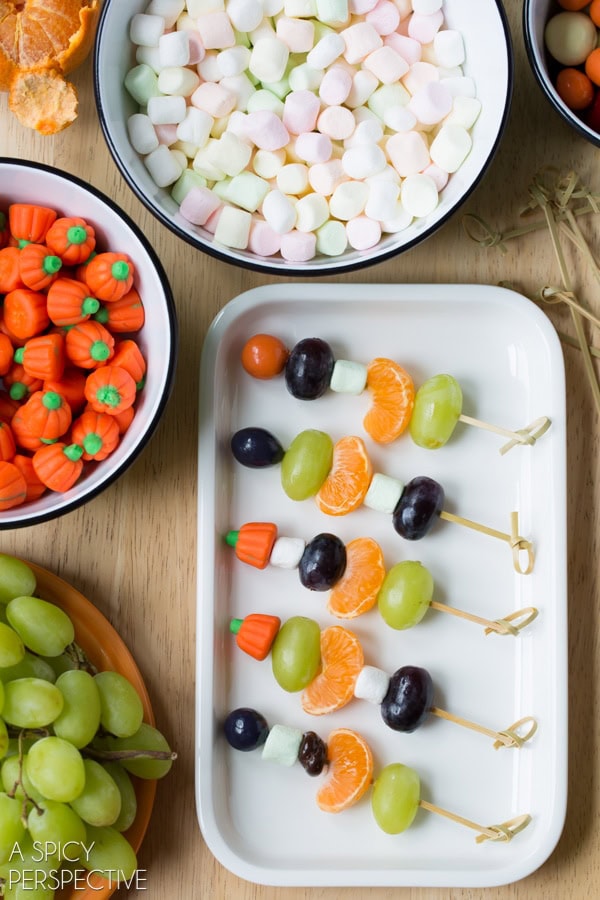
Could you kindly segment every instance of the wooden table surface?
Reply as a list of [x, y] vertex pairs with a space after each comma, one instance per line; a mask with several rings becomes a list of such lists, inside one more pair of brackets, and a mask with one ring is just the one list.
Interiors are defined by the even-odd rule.
[[[80, 95], [80, 116], [74, 125], [60, 135], [44, 138], [21, 127], [9, 113], [5, 95], [0, 98], [0, 154], [46, 162], [82, 177], [118, 202], [141, 226], [162, 259], [174, 292], [180, 324], [181, 342], [175, 389], [160, 427], [145, 452], [117, 483], [84, 507], [57, 520], [31, 528], [0, 533], [0, 548], [52, 569], [77, 586], [106, 614], [129, 646], [147, 682], [159, 726], [180, 755], [169, 777], [159, 784], [155, 811], [138, 860], [146, 875], [145, 890], [129, 891], [131, 898], [239, 898], [243, 900], [360, 900], [366, 889], [271, 888], [249, 884], [233, 876], [217, 863], [203, 842], [197, 822], [194, 798], [194, 630], [195, 618], [198, 368], [203, 337], [216, 312], [240, 291], [275, 280], [221, 263], [192, 249], [155, 220], [124, 183], [104, 143], [94, 106], [90, 59], [73, 77]], [[598, 631], [600, 506], [599, 453], [600, 423], [584, 373], [581, 351], [565, 348], [568, 401], [568, 477], [570, 709], [569, 796], [566, 824], [556, 851], [538, 871], [519, 883], [485, 891], [380, 888], [368, 892], [374, 900], [396, 897], [464, 900], [483, 896], [501, 899], [596, 898], [600, 876], [599, 780], [597, 770], [600, 743]], [[461, 222], [463, 212], [475, 212], [503, 230], [516, 222], [533, 175], [544, 165], [576, 170], [592, 189], [600, 190], [599, 151], [567, 128], [542, 95], [528, 67], [521, 30], [521, 0], [506, 0], [515, 49], [515, 92], [509, 123], [499, 151], [482, 183], [459, 213], [424, 245], [397, 258], [340, 279], [349, 282], [509, 282], [530, 296], [547, 282], [559, 283], [559, 271], [545, 231], [509, 243], [507, 253], [482, 249], [465, 237]], [[581, 260], [572, 256], [576, 292], [600, 315], [598, 289]], [[553, 308], [549, 311], [557, 327], [572, 332], [569, 314]], [[596, 253], [600, 253], [600, 238], [589, 220], [584, 226]]]

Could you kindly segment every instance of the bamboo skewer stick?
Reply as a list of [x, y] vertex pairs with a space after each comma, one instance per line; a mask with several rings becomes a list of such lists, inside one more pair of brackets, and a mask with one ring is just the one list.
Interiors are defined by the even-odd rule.
[[[527, 607], [513, 612], [501, 619], [490, 620], [468, 612], [460, 610], [437, 601], [430, 601], [431, 608], [477, 624], [483, 626], [486, 634], [493, 633], [517, 636], [521, 630], [530, 624], [538, 616], [538, 610], [533, 607]], [[513, 624], [516, 620], [518, 624]]]
[[[513, 748], [519, 748], [526, 742], [531, 739], [537, 730], [537, 721], [532, 717], [525, 717], [519, 720], [505, 730], [499, 732], [478, 724], [437, 707], [432, 707], [428, 710], [431, 714], [494, 739], [494, 750], [502, 747]], [[520, 734], [518, 730], [526, 725], [530, 726], [524, 734]]]
[[419, 806], [428, 811], [449, 819], [459, 824], [479, 832], [476, 842], [480, 843], [486, 840], [508, 842], [531, 822], [531, 816], [527, 814], [519, 816], [498, 825], [484, 826], [456, 814], [424, 800], [419, 800]]

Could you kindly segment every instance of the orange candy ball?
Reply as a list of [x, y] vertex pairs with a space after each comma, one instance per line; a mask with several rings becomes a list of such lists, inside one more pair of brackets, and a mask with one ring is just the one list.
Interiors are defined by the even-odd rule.
[[269, 379], [281, 373], [285, 366], [289, 353], [283, 342], [274, 336], [265, 334], [256, 334], [247, 341], [242, 351], [241, 360], [243, 367], [249, 374], [258, 379]]
[[587, 76], [595, 85], [600, 86], [600, 48], [597, 48], [591, 52], [587, 58], [585, 64], [585, 72]]
[[570, 109], [576, 111], [582, 110], [591, 104], [594, 96], [594, 88], [591, 80], [587, 75], [575, 68], [565, 68], [560, 71], [557, 77], [556, 84], [556, 88], [558, 93], [561, 98]]
[[589, 0], [558, 0], [559, 4], [564, 10], [571, 11], [580, 11], [584, 9], [588, 4]]
[[598, 27], [600, 27], [600, 0], [593, 0], [588, 10], [588, 13], [594, 24]]

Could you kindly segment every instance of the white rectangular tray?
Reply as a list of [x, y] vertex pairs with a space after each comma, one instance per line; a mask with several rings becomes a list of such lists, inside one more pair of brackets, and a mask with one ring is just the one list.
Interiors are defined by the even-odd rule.
[[[565, 400], [564, 369], [559, 342], [548, 320], [530, 301], [504, 288], [470, 285], [342, 285], [311, 283], [262, 286], [233, 299], [214, 320], [204, 344], [201, 373], [197, 635], [196, 790], [200, 826], [208, 846], [221, 863], [241, 878], [272, 885], [329, 885], [486, 887], [512, 882], [536, 870], [552, 852], [564, 823], [567, 776], [567, 692]], [[490, 739], [432, 716], [414, 734], [398, 734], [385, 727], [377, 707], [358, 699], [331, 715], [315, 719], [303, 713], [298, 695], [285, 693], [274, 680], [269, 659], [259, 663], [240, 651], [228, 631], [229, 619], [256, 612], [314, 617], [322, 627], [337, 623], [326, 611], [326, 595], [304, 590], [295, 572], [270, 567], [262, 571], [243, 565], [222, 539], [227, 531], [252, 520], [276, 521], [280, 533], [309, 539], [326, 530], [345, 540], [370, 535], [381, 543], [387, 567], [403, 559], [420, 559], [435, 577], [434, 599], [494, 619], [526, 606], [537, 606], [540, 616], [518, 637], [485, 636], [481, 627], [430, 609], [417, 627], [400, 633], [387, 627], [376, 609], [345, 624], [361, 638], [367, 663], [391, 673], [406, 663], [427, 667], [436, 685], [435, 705], [498, 731], [524, 716], [534, 715], [540, 728], [523, 748], [494, 750]], [[277, 334], [290, 348], [303, 337], [321, 337], [330, 343], [336, 357], [367, 363], [377, 355], [395, 359], [411, 373], [417, 386], [435, 373], [450, 372], [463, 387], [465, 413], [516, 430], [543, 414], [552, 418], [552, 428], [532, 447], [517, 447], [501, 457], [502, 438], [459, 423], [448, 445], [434, 452], [418, 448], [407, 434], [385, 447], [372, 444], [361, 428], [370, 399], [330, 393], [313, 403], [296, 400], [287, 391], [282, 377], [259, 382], [242, 371], [239, 354], [248, 336], [260, 332]], [[514, 572], [509, 545], [442, 520], [421, 542], [405, 542], [394, 531], [389, 517], [364, 507], [345, 517], [327, 518], [312, 500], [294, 504], [281, 490], [279, 467], [257, 470], [237, 465], [228, 447], [232, 433], [252, 424], [272, 430], [285, 448], [303, 428], [320, 428], [336, 439], [345, 434], [364, 435], [375, 469], [405, 480], [422, 473], [440, 480], [446, 491], [445, 509], [507, 533], [510, 512], [518, 509], [521, 534], [533, 540], [537, 559], [531, 575]], [[354, 808], [335, 816], [319, 811], [313, 796], [326, 774], [311, 779], [298, 764], [289, 769], [262, 760], [260, 750], [244, 754], [230, 749], [221, 732], [225, 715], [238, 706], [256, 707], [269, 721], [316, 731], [325, 739], [338, 726], [361, 731], [374, 752], [375, 773], [390, 762], [403, 762], [419, 771], [424, 799], [487, 826], [528, 812], [531, 824], [509, 843], [475, 843], [475, 833], [421, 809], [405, 833], [391, 837], [378, 829], [371, 812], [369, 792]]]

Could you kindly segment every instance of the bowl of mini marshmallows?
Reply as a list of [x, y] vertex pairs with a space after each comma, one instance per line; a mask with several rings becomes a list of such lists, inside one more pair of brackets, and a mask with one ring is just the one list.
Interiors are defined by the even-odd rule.
[[327, 275], [371, 265], [413, 247], [438, 229], [470, 195], [490, 164], [504, 130], [512, 93], [512, 52], [506, 19], [500, 0], [440, 0], [132, 0], [126, 4], [106, 0], [96, 38], [94, 69], [96, 99], [103, 133], [120, 172], [138, 197], [163, 224], [196, 248], [226, 261], [270, 274]]

